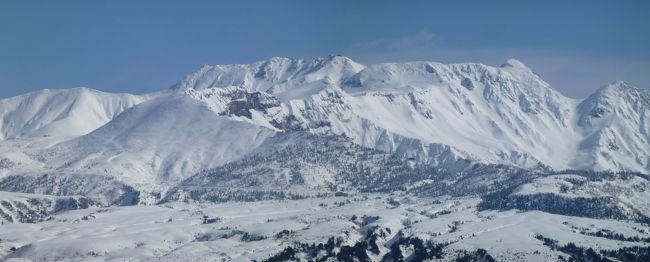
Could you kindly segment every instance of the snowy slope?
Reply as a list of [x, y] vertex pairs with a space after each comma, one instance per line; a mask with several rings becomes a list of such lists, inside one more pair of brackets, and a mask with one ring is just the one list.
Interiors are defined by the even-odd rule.
[[513, 164], [530, 167], [538, 161], [554, 167], [565, 166], [563, 159], [572, 152], [572, 130], [567, 128], [570, 122], [572, 101], [563, 97], [518, 61], [512, 60], [498, 68], [474, 64], [445, 65], [423, 62], [375, 65], [356, 76], [346, 90], [354, 95], [356, 112], [362, 117], [389, 131], [426, 142], [450, 145], [488, 162]]
[[74, 88], [76, 89], [52, 90], [43, 90], [11, 98], [0, 100], [0, 140], [27, 137], [55, 137], [59, 136], [72, 137], [86, 134], [92, 131], [113, 119], [117, 115], [126, 109], [147, 100], [148, 96], [139, 96], [127, 94], [110, 94], [86, 88]]
[[122, 113], [109, 123], [90, 133], [75, 139], [58, 144], [40, 153], [49, 169], [70, 171], [80, 173], [96, 173], [113, 175], [133, 185], [150, 187], [151, 185], [172, 183], [197, 172], [203, 168], [216, 166], [234, 160], [252, 150], [267, 137], [274, 134], [272, 130], [219, 116], [210, 110], [208, 106], [186, 96], [162, 95], [156, 98], [138, 105]]

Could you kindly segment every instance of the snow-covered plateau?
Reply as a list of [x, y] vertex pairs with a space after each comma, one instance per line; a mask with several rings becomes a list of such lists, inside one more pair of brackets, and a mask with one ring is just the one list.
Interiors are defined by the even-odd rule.
[[649, 261], [650, 253], [650, 91], [619, 81], [603, 86], [586, 99], [567, 99], [522, 62], [512, 59], [497, 67], [473, 63], [451, 64], [412, 62], [363, 65], [341, 55], [306, 60], [277, 57], [249, 64], [203, 66], [167, 89], [145, 95], [111, 94], [87, 88], [43, 90], [0, 101], [0, 260], [67, 261], [251, 261], [429, 261]]

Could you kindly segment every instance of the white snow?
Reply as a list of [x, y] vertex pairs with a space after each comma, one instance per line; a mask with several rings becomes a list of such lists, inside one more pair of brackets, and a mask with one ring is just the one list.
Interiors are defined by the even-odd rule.
[[[511, 59], [498, 68], [479, 64], [444, 64], [425, 62], [391, 63], [361, 66], [342, 56], [310, 61], [275, 58], [247, 65], [235, 65], [207, 67], [187, 77], [177, 85], [177, 89], [200, 91], [238, 86], [251, 91], [264, 91], [277, 97], [281, 102], [279, 116], [292, 116], [303, 122], [304, 127], [326, 121], [331, 127], [312, 129], [313, 132], [331, 132], [348, 136], [361, 145], [414, 156], [433, 163], [452, 166], [457, 158], [467, 158], [481, 162], [533, 167], [542, 164], [557, 169], [584, 168], [602, 170], [627, 170], [648, 172], [650, 165], [648, 137], [648, 92], [636, 89], [634, 94], [625, 96], [622, 92], [598, 92], [585, 101], [566, 98], [545, 82], [522, 62]], [[622, 108], [613, 111], [614, 119], [624, 119], [591, 125], [584, 124], [584, 120], [592, 112], [587, 108], [592, 100], [611, 100]], [[253, 122], [268, 127], [269, 122], [278, 119], [278, 113], [266, 116], [266, 122], [257, 113]], [[452, 147], [445, 152], [429, 155], [427, 147], [440, 148], [440, 145]], [[606, 140], [618, 140], [619, 149], [613, 148], [607, 142], [591, 142]]]
[[[0, 224], [0, 257], [8, 256], [36, 260], [64, 259], [69, 261], [120, 260], [126, 258], [134, 260], [199, 261], [207, 258], [240, 261], [263, 260], [296, 243], [325, 243], [329, 237], [343, 237], [344, 243], [352, 245], [366, 234], [364, 230], [376, 226], [390, 229], [388, 236], [379, 242], [381, 254], [386, 254], [391, 239], [399, 232], [406, 236], [414, 236], [440, 243], [452, 242], [443, 252], [448, 255], [443, 261], [453, 260], [456, 251], [483, 248], [498, 261], [546, 261], [555, 259], [561, 254], [543, 245], [541, 241], [533, 237], [538, 234], [559, 240], [562, 245], [571, 242], [596, 249], [611, 250], [626, 246], [647, 246], [648, 243], [613, 240], [581, 234], [575, 228], [590, 228], [594, 231], [603, 228], [629, 236], [648, 237], [639, 230], [649, 231], [646, 225], [628, 222], [562, 216], [539, 212], [479, 212], [475, 210], [476, 199], [448, 199], [432, 203], [432, 199], [398, 198], [401, 204], [398, 208], [387, 208], [387, 196], [376, 195], [285, 201], [267, 201], [247, 203], [199, 204], [173, 203], [165, 205], [98, 208], [70, 211], [55, 215], [54, 219], [36, 224]], [[352, 220], [353, 216], [378, 216], [377, 220], [365, 226]], [[430, 217], [422, 214], [437, 210], [448, 210], [449, 214]], [[262, 239], [247, 241], [241, 237], [244, 232]], [[214, 223], [202, 224], [203, 216], [219, 219]], [[294, 232], [282, 237], [275, 236], [282, 230], [289, 230]], [[12, 247], [18, 248], [13, 256], [7, 251]], [[453, 223], [457, 224], [455, 232], [450, 229]]]
[[73, 137], [87, 134], [108, 122], [123, 111], [146, 100], [153, 95], [138, 96], [127, 94], [109, 94], [86, 88], [76, 88], [64, 90], [43, 90], [11, 98], [0, 100], [0, 140], [27, 137], [60, 136]]
[[[12, 167], [0, 169], [0, 175], [50, 172], [107, 174], [142, 188], [167, 186], [202, 169], [218, 166], [253, 152], [266, 138], [278, 132], [299, 128], [315, 133], [331, 133], [348, 137], [360, 145], [398, 154], [453, 171], [461, 170], [476, 162], [512, 165], [531, 169], [541, 165], [557, 169], [623, 170], [650, 173], [650, 121], [648, 92], [618, 81], [584, 100], [569, 99], [559, 93], [521, 62], [512, 59], [499, 67], [469, 63], [448, 65], [430, 62], [389, 63], [364, 66], [341, 55], [309, 60], [275, 58], [250, 64], [205, 66], [182, 79], [169, 91], [142, 96], [104, 93], [85, 88], [65, 90], [45, 90], [16, 97], [0, 100], [0, 157], [16, 163]], [[234, 94], [257, 93], [260, 100], [242, 101], [255, 108], [238, 108], [251, 115], [238, 115], [229, 111]], [[264, 103], [265, 108], [258, 108], [256, 103]]]
[[46, 150], [46, 163], [56, 169], [64, 168], [70, 171], [82, 173], [108, 173], [132, 184], [147, 187], [159, 184], [167, 185], [194, 174], [204, 168], [213, 167], [236, 159], [255, 149], [265, 138], [275, 134], [272, 130], [244, 122], [232, 120], [215, 114], [207, 105], [186, 96], [165, 95], [143, 103], [126, 111], [104, 126], [84, 136], [58, 144]]

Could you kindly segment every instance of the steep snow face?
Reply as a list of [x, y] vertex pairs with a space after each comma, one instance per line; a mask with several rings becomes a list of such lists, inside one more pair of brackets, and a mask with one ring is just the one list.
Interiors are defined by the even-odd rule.
[[103, 125], [125, 110], [148, 99], [148, 96], [138, 96], [127, 94], [109, 94], [86, 88], [76, 88], [64, 90], [43, 90], [11, 98], [0, 100], [0, 140], [33, 137], [58, 137], [73, 137], [86, 134]]
[[353, 95], [355, 111], [364, 118], [392, 132], [429, 143], [439, 143], [453, 146], [492, 163], [513, 163], [525, 166], [533, 165], [538, 161], [551, 166], [565, 166], [564, 157], [573, 151], [571, 123], [573, 101], [562, 96], [521, 63], [511, 59], [501, 67], [497, 68], [476, 64], [461, 64], [447, 65], [424, 62], [373, 65], [361, 72], [346, 82], [345, 91]]
[[602, 88], [585, 100], [578, 106], [579, 118], [578, 124], [583, 130], [585, 138], [580, 145], [582, 154], [576, 160], [575, 166], [581, 168], [588, 168], [595, 167], [599, 169], [645, 171], [650, 170], [650, 92], [633, 87], [627, 83], [618, 81]]
[[78, 173], [107, 174], [115, 176], [141, 189], [154, 184], [168, 184], [194, 174], [203, 168], [213, 167], [233, 160], [255, 149], [265, 138], [274, 134], [272, 130], [240, 121], [236, 121], [217, 115], [205, 104], [186, 96], [164, 95], [136, 106], [126, 111], [104, 126], [84, 136], [59, 144], [40, 153], [50, 169]]
[[191, 90], [187, 92], [188, 96], [206, 103], [216, 113], [237, 121], [242, 121], [261, 126], [277, 131], [284, 131], [307, 130], [314, 133], [321, 134], [331, 133], [348, 137], [360, 145], [378, 149], [388, 152], [395, 152], [420, 161], [436, 165], [443, 165], [450, 170], [460, 170], [472, 163], [466, 159], [472, 159], [471, 155], [446, 145], [434, 144], [414, 138], [407, 137], [386, 129], [362, 117], [352, 106], [360, 103], [355, 101], [355, 97], [351, 96], [336, 86], [331, 86], [303, 99], [298, 99], [282, 102], [273, 95], [263, 92], [248, 93], [245, 89], [238, 87], [232, 87], [208, 89], [199, 91]]

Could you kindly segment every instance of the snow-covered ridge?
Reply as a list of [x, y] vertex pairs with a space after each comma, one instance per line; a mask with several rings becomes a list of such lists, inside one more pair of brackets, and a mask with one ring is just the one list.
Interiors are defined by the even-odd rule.
[[202, 170], [219, 166], [256, 152], [266, 139], [283, 132], [305, 131], [311, 133], [343, 136], [360, 146], [397, 154], [409, 160], [440, 167], [451, 172], [462, 171], [476, 164], [496, 164], [527, 168], [622, 170], [650, 173], [650, 124], [648, 91], [617, 82], [601, 89], [585, 100], [570, 99], [555, 90], [522, 62], [512, 59], [497, 67], [473, 63], [447, 64], [428, 62], [387, 63], [364, 66], [342, 55], [309, 60], [276, 58], [249, 64], [204, 66], [181, 80], [170, 89], [151, 95], [108, 94], [89, 89], [47, 90], [7, 99], [0, 100], [1, 131], [0, 158], [14, 164], [0, 169], [0, 176], [42, 173], [46, 171], [110, 175], [138, 188], [165, 188]]
[[239, 86], [251, 92], [267, 92], [279, 96], [284, 96], [291, 98], [301, 95], [300, 90], [295, 89], [321, 88], [330, 84], [339, 84], [342, 79], [346, 79], [362, 70], [364, 66], [342, 56], [330, 56], [323, 58], [317, 58], [309, 61], [305, 60], [276, 57], [270, 59], [249, 64], [218, 65], [212, 66], [205, 65], [195, 72], [185, 77], [170, 89], [175, 90], [203, 90], [213, 88], [233, 86]]

